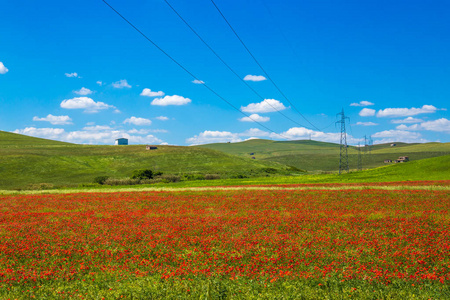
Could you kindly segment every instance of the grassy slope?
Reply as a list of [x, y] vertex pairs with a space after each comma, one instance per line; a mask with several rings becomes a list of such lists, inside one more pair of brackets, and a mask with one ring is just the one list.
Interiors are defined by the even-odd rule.
[[[334, 171], [338, 169], [339, 153], [339, 145], [335, 144], [307, 140], [291, 142], [287, 141], [255, 140], [251, 140], [238, 143], [214, 144], [202, 145], [201, 147], [209, 148], [244, 157], [249, 157], [252, 152], [257, 159], [277, 162], [310, 171], [320, 170], [325, 171]], [[395, 159], [403, 155], [409, 156], [411, 160], [417, 160], [445, 155], [450, 153], [450, 143], [436, 143], [416, 144], [396, 143], [397, 147], [392, 147], [388, 144], [382, 144], [373, 146], [370, 154], [362, 152], [362, 158], [363, 168], [373, 168], [383, 166], [385, 159]], [[348, 147], [350, 169], [356, 169], [358, 153], [357, 148], [353, 147]]]
[[165, 173], [180, 174], [210, 173], [227, 175], [240, 174], [264, 174], [263, 168], [270, 167], [285, 171], [286, 167], [277, 163], [258, 161], [247, 158], [237, 157], [213, 150], [194, 147], [158, 146], [157, 150], [147, 151], [143, 145], [117, 146], [103, 146], [79, 145], [34, 138], [0, 131], [0, 189], [22, 188], [29, 184], [36, 183], [51, 183], [57, 185], [69, 185], [74, 186], [80, 183], [92, 182], [93, 178], [102, 175], [117, 177], [129, 177], [135, 169], [147, 168]]

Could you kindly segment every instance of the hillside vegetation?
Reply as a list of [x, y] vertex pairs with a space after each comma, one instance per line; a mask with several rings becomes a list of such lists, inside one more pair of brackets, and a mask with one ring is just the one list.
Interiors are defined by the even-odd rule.
[[75, 186], [81, 183], [91, 183], [96, 176], [109, 176], [119, 178], [129, 177], [135, 169], [149, 169], [169, 174], [183, 175], [190, 174], [220, 174], [222, 178], [227, 178], [253, 176], [265, 176], [275, 173], [288, 174], [287, 167], [275, 162], [253, 160], [249, 158], [239, 157], [209, 149], [194, 147], [166, 146], [158, 146], [157, 150], [145, 150], [145, 146], [141, 145], [117, 146], [80, 145], [53, 141], [4, 132], [0, 131], [0, 189], [12, 189], [25, 188], [28, 184], [49, 183], [59, 186]]
[[[310, 171], [336, 171], [339, 167], [339, 145], [337, 144], [306, 140], [294, 141], [275, 141], [269, 140], [257, 139], [236, 143], [221, 143], [202, 145], [201, 147], [220, 151], [242, 157], [255, 157], [256, 160], [276, 162], [283, 164]], [[384, 160], [389, 159], [394, 160], [401, 156], [409, 156], [410, 160], [413, 161], [450, 154], [450, 143], [432, 143], [416, 144], [396, 143], [396, 147], [391, 147], [390, 144], [381, 144], [372, 146], [370, 152], [361, 147], [362, 163], [364, 169], [379, 167], [385, 165]], [[350, 146], [348, 150], [350, 169], [357, 169], [358, 148]]]

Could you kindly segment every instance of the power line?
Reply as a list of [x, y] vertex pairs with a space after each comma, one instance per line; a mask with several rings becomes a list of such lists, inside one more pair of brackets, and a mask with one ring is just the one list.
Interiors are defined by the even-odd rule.
[[[176, 64], [187, 73], [196, 80], [199, 80], [197, 76], [196, 76], [169, 54], [160, 47], [152, 40], [140, 30], [126, 18], [121, 14], [105, 0], [101, 0], [112, 10], [141, 35], [165, 55], [173, 62]], [[206, 87], [210, 91], [217, 96], [217, 97], [242, 114], [247, 117], [260, 126], [281, 137], [285, 139], [292, 140], [278, 133], [261, 123], [255, 120], [235, 106], [230, 102], [223, 97], [205, 83], [201, 84]]]
[[236, 31], [213, 0], [210, 0], [224, 20], [238, 39], [249, 54], [253, 59], [255, 62], [275, 87], [279, 92], [291, 105], [304, 120], [308, 122], [311, 126], [320, 131], [320, 129], [310, 122], [295, 106], [282, 91], [278, 86], [272, 79], [270, 76], [259, 62], [246, 45], [240, 37]]
[[[226, 67], [241, 81], [254, 93], [261, 99], [264, 100], [266, 99], [261, 95], [244, 80], [242, 78], [228, 63], [226, 63], [224, 59], [205, 41], [199, 34], [181, 15], [167, 0], [163, 0], [171, 9], [183, 22], [200, 40]], [[305, 125], [299, 123], [286, 115], [279, 110], [275, 107], [269, 102], [265, 102], [275, 110], [275, 111], [279, 113], [287, 119], [300, 126], [305, 127]]]

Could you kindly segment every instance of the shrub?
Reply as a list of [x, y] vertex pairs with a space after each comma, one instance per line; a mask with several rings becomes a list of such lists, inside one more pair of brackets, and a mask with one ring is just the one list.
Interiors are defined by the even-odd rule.
[[95, 183], [82, 183], [78, 185], [79, 188], [90, 187], [99, 187], [103, 184]]
[[167, 182], [165, 183], [174, 182], [179, 182], [181, 180], [180, 176], [175, 175], [171, 174], [165, 174], [160, 176], [162, 182]]
[[220, 179], [220, 175], [218, 174], [205, 174], [204, 179], [209, 180], [213, 180]]
[[95, 178], [94, 177], [93, 183], [97, 183], [98, 184], [103, 185], [108, 178], [109, 180], [109, 176], [99, 176]]
[[114, 186], [119, 185], [136, 185], [140, 183], [140, 179], [134, 179], [126, 178], [120, 179], [110, 178], [106, 180], [104, 184], [106, 185], [110, 185]]
[[153, 174], [152, 170], [148, 169], [140, 169], [142, 170], [137, 170], [133, 171], [133, 173], [131, 177], [131, 179], [151, 179], [153, 178]]
[[185, 180], [204, 180], [205, 178], [206, 177], [202, 174], [187, 174], [183, 175], [183, 177]]
[[29, 184], [27, 187], [27, 189], [32, 190], [44, 190], [53, 189], [54, 187], [54, 185], [50, 183], [39, 183], [35, 184]]
[[278, 171], [277, 169], [269, 167], [264, 168], [260, 169], [264, 172], [271, 174], [277, 173]]

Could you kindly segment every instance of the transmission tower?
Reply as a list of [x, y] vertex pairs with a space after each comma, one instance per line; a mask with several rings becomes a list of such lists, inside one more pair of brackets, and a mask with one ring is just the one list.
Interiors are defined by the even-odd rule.
[[364, 135], [364, 152], [367, 153], [368, 146], [367, 137], [368, 136]]
[[350, 118], [346, 117], [345, 118], [344, 109], [342, 109], [342, 111], [343, 112], [336, 114], [341, 116], [340, 120], [336, 122], [336, 124], [340, 124], [341, 133], [340, 138], [340, 148], [339, 169], [339, 173], [340, 175], [342, 171], [346, 170], [348, 174], [349, 170], [348, 156], [347, 149], [347, 141], [346, 137], [345, 120]]
[[357, 170], [360, 171], [362, 170], [362, 164], [361, 151], [361, 147], [359, 142], [358, 145], [358, 155]]
[[369, 154], [371, 154], [371, 149], [373, 145], [373, 141], [370, 135], [369, 138], [369, 147], [368, 151], [369, 149]]

